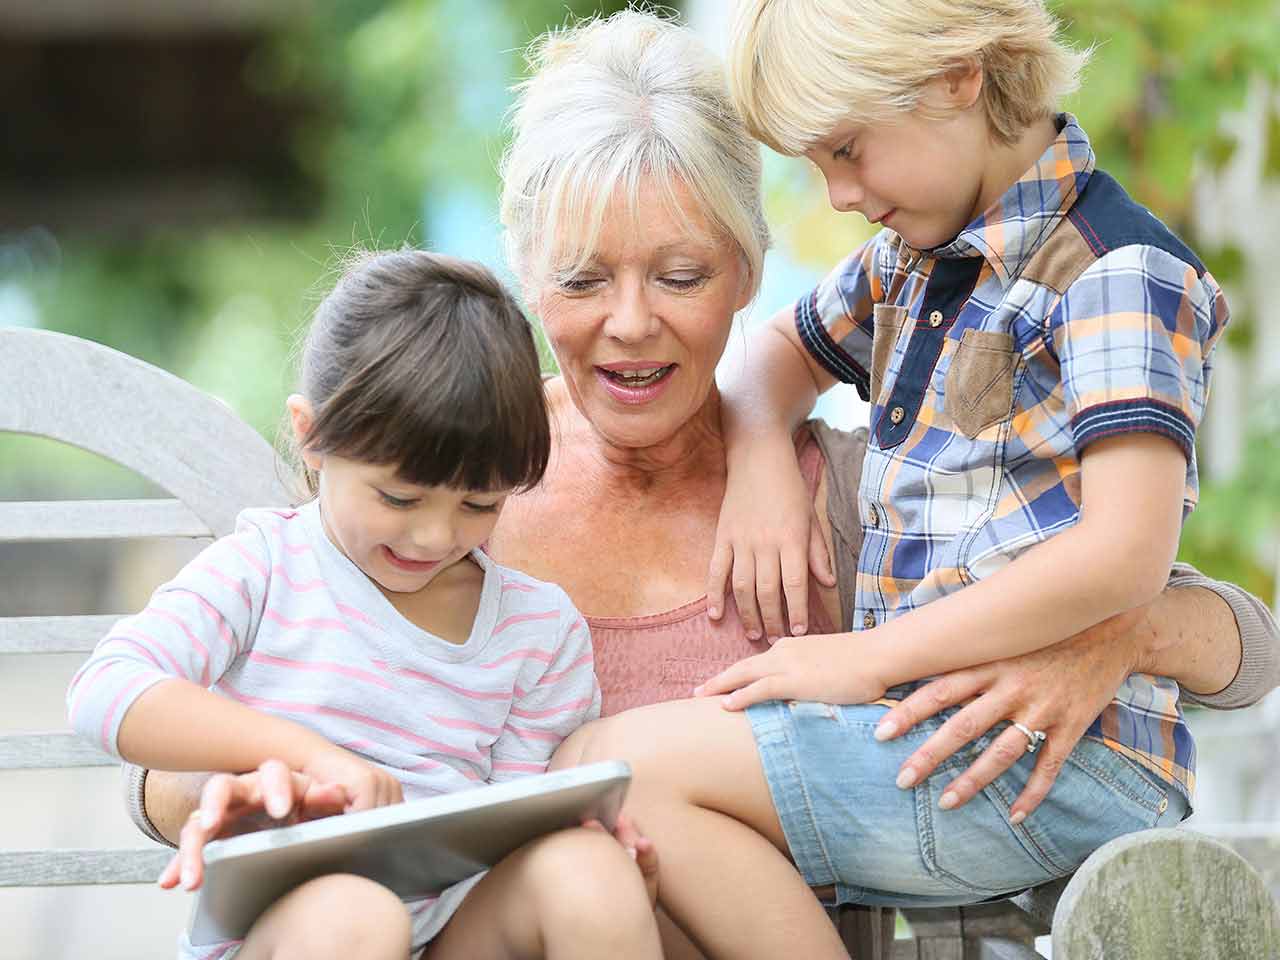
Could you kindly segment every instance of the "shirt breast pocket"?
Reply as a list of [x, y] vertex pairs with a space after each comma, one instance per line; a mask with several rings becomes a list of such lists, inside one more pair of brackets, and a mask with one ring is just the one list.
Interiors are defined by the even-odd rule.
[[955, 426], [968, 437], [974, 438], [991, 426], [1007, 419], [1012, 411], [1014, 378], [1019, 354], [1015, 348], [1013, 335], [1003, 332], [966, 329], [947, 370], [945, 381], [945, 409]]
[[885, 304], [873, 304], [873, 334], [872, 361], [870, 373], [870, 400], [874, 404], [879, 397], [889, 363], [907, 317], [907, 307]]

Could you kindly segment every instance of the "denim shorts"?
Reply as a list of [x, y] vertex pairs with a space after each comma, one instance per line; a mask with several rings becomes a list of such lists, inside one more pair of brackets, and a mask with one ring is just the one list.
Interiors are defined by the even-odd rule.
[[946, 811], [937, 804], [946, 788], [1008, 724], [1002, 724], [956, 753], [919, 785], [903, 790], [894, 785], [900, 766], [955, 710], [945, 711], [892, 741], [876, 742], [872, 732], [889, 708], [871, 704], [840, 706], [809, 702], [769, 701], [751, 706], [748, 713], [773, 800], [795, 864], [811, 887], [835, 886], [837, 903], [942, 906], [970, 903], [1025, 889], [1073, 872], [1093, 850], [1117, 836], [1156, 826], [1173, 826], [1188, 814], [1188, 802], [1179, 789], [1098, 741], [1082, 740], [1070, 755], [1046, 799], [1020, 826], [1009, 823], [1009, 809], [1030, 777], [1036, 757], [1027, 754], [963, 807]]

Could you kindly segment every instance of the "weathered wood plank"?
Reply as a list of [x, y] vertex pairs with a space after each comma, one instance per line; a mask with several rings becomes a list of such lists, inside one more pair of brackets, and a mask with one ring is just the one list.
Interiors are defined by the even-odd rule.
[[1251, 864], [1259, 873], [1275, 899], [1280, 902], [1280, 828], [1270, 827], [1263, 823], [1226, 824], [1204, 823], [1188, 829], [1211, 837], [1229, 847]]
[[110, 766], [118, 764], [119, 760], [100, 750], [78, 735], [71, 733], [25, 733], [0, 736], [0, 770], [33, 769], [44, 769], [95, 766]]
[[1051, 926], [1054, 912], [1064, 889], [1071, 877], [1064, 878], [1032, 888], [1014, 897], [1009, 901], [1039, 924], [1042, 930], [1038, 935], [1048, 933]]
[[962, 936], [967, 940], [987, 937], [1033, 943], [1036, 937], [1050, 933], [1050, 921], [1041, 921], [1025, 912], [1011, 900], [968, 905], [960, 907]]
[[0, 502], [0, 542], [48, 542], [80, 540], [124, 539], [143, 537], [211, 538], [212, 533], [208, 526], [178, 500], [170, 499], [114, 500], [100, 501], [78, 500], [43, 502]]
[[1280, 912], [1258, 872], [1225, 845], [1186, 829], [1154, 829], [1112, 840], [1089, 858], [1066, 887], [1056, 909], [1053, 923], [1052, 946], [1054, 960], [1093, 960], [1100, 957], [1118, 957], [1127, 960], [1168, 960], [1175, 957], [1202, 960], [1249, 960], [1280, 956]]
[[19, 617], [0, 618], [0, 654], [23, 654], [88, 653], [120, 617], [116, 615], [99, 616]]
[[66, 849], [0, 852], [0, 887], [31, 887], [99, 884], [132, 884], [153, 883], [171, 856], [173, 851], [158, 847], [147, 849], [119, 850]]
[[270, 445], [223, 403], [178, 378], [130, 356], [89, 341], [49, 331], [0, 327], [0, 430], [52, 438], [107, 457], [140, 474], [183, 502], [217, 537], [233, 531], [236, 514], [247, 506], [285, 505], [291, 500], [282, 478], [288, 473], [281, 469]]
[[1044, 960], [1043, 955], [1037, 952], [1033, 947], [1019, 941], [999, 938], [982, 938], [970, 946], [965, 960]]
[[894, 933], [896, 921], [896, 911], [892, 908], [886, 908], [856, 905], [845, 905], [838, 908], [837, 925], [842, 941], [852, 956], [861, 960], [891, 960], [893, 953]]

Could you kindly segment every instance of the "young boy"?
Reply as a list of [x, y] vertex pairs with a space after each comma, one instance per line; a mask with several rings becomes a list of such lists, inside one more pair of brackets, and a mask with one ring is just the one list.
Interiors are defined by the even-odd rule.
[[[770, 698], [850, 703], [899, 698], [911, 683], [935, 674], [1044, 647], [1155, 596], [1167, 579], [1183, 517], [1196, 501], [1195, 431], [1206, 402], [1212, 348], [1228, 318], [1222, 292], [1192, 251], [1100, 169], [1080, 124], [1055, 110], [1085, 59], [1056, 40], [1056, 22], [1040, 3], [1022, 0], [742, 0], [733, 32], [729, 80], [751, 132], [778, 152], [808, 157], [823, 172], [832, 205], [885, 227], [793, 306], [777, 314], [747, 352], [747, 369], [724, 403], [729, 480], [711, 572], [709, 604], [718, 610], [729, 574], [744, 621], [757, 624], [757, 596], [769, 636], [805, 633], [803, 598], [808, 515], [789, 439], [819, 394], [837, 381], [852, 383], [874, 405], [859, 496], [864, 528], [852, 621], [862, 632], [785, 642], [722, 673], [703, 692], [728, 693], [732, 709]], [[1172, 680], [1134, 674], [1088, 733], [1190, 797], [1194, 752]], [[1014, 718], [1005, 744], [1034, 753], [1046, 734]], [[760, 502], [780, 504], [775, 520], [760, 522]]]

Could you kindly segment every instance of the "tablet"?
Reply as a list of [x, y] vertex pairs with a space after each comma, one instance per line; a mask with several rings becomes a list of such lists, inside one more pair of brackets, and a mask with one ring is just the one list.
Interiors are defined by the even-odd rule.
[[493, 865], [524, 844], [540, 836], [594, 818], [613, 828], [630, 778], [628, 764], [612, 760], [512, 781], [213, 841], [204, 849], [205, 876], [191, 915], [189, 937], [194, 946], [243, 937], [260, 914], [283, 894], [309, 879], [335, 872], [351, 873], [376, 880], [404, 899], [428, 896]]

